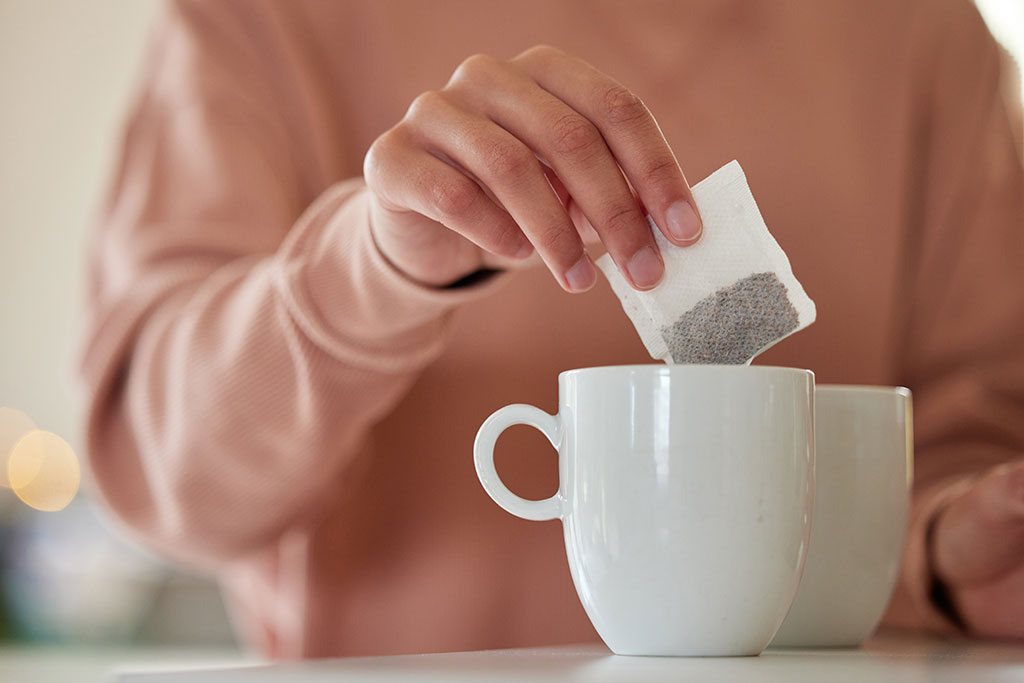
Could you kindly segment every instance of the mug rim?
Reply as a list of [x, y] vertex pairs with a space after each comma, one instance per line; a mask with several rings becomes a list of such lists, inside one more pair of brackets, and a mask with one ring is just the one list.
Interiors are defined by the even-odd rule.
[[601, 374], [616, 371], [627, 371], [659, 374], [683, 371], [692, 372], [716, 371], [753, 373], [762, 374], [797, 374], [814, 378], [814, 372], [810, 369], [780, 366], [743, 365], [731, 364], [683, 364], [649, 363], [647, 364], [635, 364], [596, 366], [566, 370], [559, 373], [559, 379], [575, 375], [589, 374]]
[[816, 384], [815, 391], [819, 392], [840, 394], [844, 393], [855, 394], [872, 394], [890, 396], [900, 396], [906, 398], [911, 398], [912, 392], [908, 387], [900, 386], [870, 385], [840, 384]]

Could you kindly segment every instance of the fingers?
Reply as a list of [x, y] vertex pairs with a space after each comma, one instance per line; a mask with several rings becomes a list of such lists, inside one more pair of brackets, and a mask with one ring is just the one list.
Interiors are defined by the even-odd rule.
[[[529, 241], [564, 289], [571, 292], [586, 291], [596, 282], [596, 271], [563, 205], [546, 177], [541, 163], [531, 149], [505, 129], [458, 106], [442, 93], [432, 92], [419, 97], [410, 112], [410, 131], [421, 137], [420, 143], [434, 154], [451, 160], [475, 178], [493, 194]], [[472, 226], [465, 235], [475, 241]]]
[[[596, 126], [561, 100], [537, 85], [532, 79], [511, 74], [497, 60], [478, 59], [481, 65], [457, 74], [452, 80], [463, 87], [459, 94], [475, 110], [481, 111], [544, 159], [554, 170], [559, 183], [552, 183], [557, 193], [561, 184], [597, 232], [612, 258], [636, 289], [649, 289], [659, 282], [665, 270], [647, 222], [615, 158]], [[502, 88], [488, 87], [498, 80], [505, 82]], [[522, 116], [524, 110], [531, 112], [531, 116]]]
[[952, 595], [956, 612], [972, 636], [1006, 639], [1007, 638], [1024, 639], [1024, 621], [1021, 617], [1024, 612], [1024, 564], [993, 581], [957, 588]]
[[659, 227], [670, 241], [683, 246], [694, 243], [700, 237], [702, 226], [689, 187], [675, 157], [655, 120], [639, 98], [616, 81], [585, 62], [549, 47], [541, 46], [524, 52], [513, 61], [541, 86], [592, 122], [600, 132], [609, 148]]
[[509, 214], [490, 199], [476, 182], [436, 157], [394, 138], [404, 135], [401, 129], [395, 129], [378, 139], [367, 158], [374, 160], [366, 166], [366, 183], [375, 187], [385, 206], [395, 209], [413, 210], [462, 235], [480, 247], [497, 255], [517, 259], [527, 258], [534, 249]]
[[940, 514], [935, 523], [931, 548], [933, 566], [939, 578], [949, 585], [955, 587], [967, 586], [995, 580], [1024, 566], [1024, 460], [996, 468], [981, 479], [965, 494], [948, 505]]
[[[586, 63], [551, 48], [535, 48], [508, 63], [480, 55], [464, 61], [442, 91], [428, 92], [416, 99], [402, 122], [375, 142], [367, 161], [392, 158], [389, 163], [370, 163], [367, 185], [378, 198], [378, 232], [393, 235], [383, 248], [409, 269], [414, 262], [421, 278], [432, 281], [483, 259], [474, 249], [507, 257], [523, 257], [531, 244], [565, 290], [575, 292], [588, 290], [596, 281], [596, 271], [579, 235], [595, 233], [632, 286], [647, 290], [660, 282], [665, 267], [644, 213], [646, 208], [669, 240], [683, 246], [697, 241], [702, 228], [684, 177], [654, 118], [633, 94]], [[433, 268], [446, 244], [464, 253], [459, 266]], [[432, 252], [417, 247], [417, 240], [428, 231], [431, 235]], [[459, 241], [445, 227], [469, 240]]]

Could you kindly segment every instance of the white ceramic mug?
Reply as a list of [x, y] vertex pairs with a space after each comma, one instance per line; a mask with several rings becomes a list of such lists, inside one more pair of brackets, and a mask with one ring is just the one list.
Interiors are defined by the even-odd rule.
[[[813, 373], [807, 370], [768, 367], [639, 365], [572, 370], [559, 374], [559, 413], [553, 416], [530, 405], [510, 405], [495, 412], [481, 426], [474, 445], [476, 470], [486, 492], [506, 511], [529, 520], [562, 519], [571, 576], [586, 612], [608, 647], [617, 654], [696, 656], [757, 655], [768, 644], [788, 610], [797, 587], [809, 536], [813, 478]], [[539, 429], [559, 452], [559, 490], [549, 499], [529, 502], [509, 491], [496, 474], [492, 450], [503, 429], [524, 423]]]
[[808, 647], [858, 646], [875, 629], [891, 597], [901, 562], [906, 531], [913, 458], [911, 394], [906, 388], [819, 385], [816, 389], [815, 423], [816, 473], [815, 496], [811, 541], [804, 572], [794, 603], [771, 646]]

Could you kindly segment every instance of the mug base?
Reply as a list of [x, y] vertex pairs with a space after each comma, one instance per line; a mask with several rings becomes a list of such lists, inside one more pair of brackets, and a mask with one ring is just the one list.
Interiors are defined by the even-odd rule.
[[742, 650], [705, 650], [700, 648], [672, 650], [668, 651], [639, 649], [635, 650], [616, 649], [609, 647], [616, 656], [661, 658], [671, 657], [676, 658], [709, 658], [732, 657], [758, 657], [764, 649], [754, 651]]

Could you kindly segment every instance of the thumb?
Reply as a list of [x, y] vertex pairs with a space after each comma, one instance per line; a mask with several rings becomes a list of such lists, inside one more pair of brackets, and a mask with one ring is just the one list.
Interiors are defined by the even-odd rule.
[[933, 568], [938, 578], [949, 586], [966, 586], [995, 580], [1024, 564], [1024, 458], [994, 469], [980, 479], [964, 494], [949, 504], [938, 516], [933, 531], [931, 551]]

